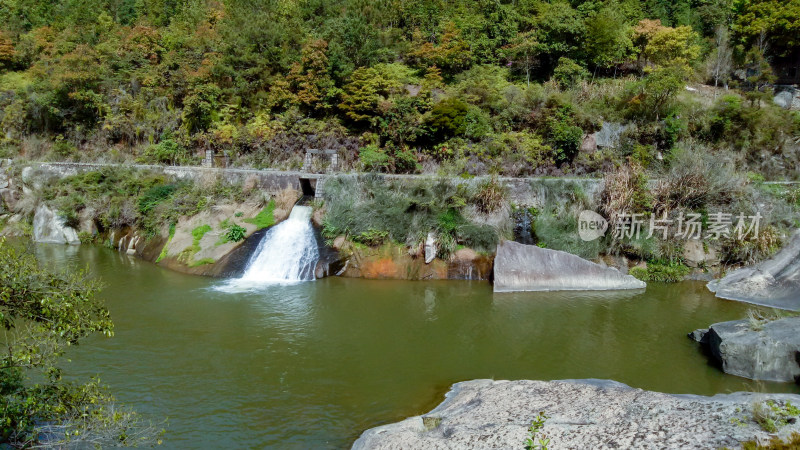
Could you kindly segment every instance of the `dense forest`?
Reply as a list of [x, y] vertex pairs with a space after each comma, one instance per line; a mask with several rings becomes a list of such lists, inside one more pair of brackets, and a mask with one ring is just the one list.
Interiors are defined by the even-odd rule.
[[[514, 176], [597, 173], [630, 162], [649, 169], [667, 165], [676, 147], [694, 154], [711, 154], [770, 179], [798, 178], [800, 115], [773, 104], [776, 81], [793, 77], [800, 50], [800, 0], [560, 1], [524, 0], [346, 0], [335, 2], [320, 0], [0, 0], [0, 154], [35, 159], [197, 164], [207, 148], [230, 157], [233, 166], [298, 168], [305, 148], [337, 149], [347, 169], [403, 173], [436, 172], [458, 175], [499, 174]], [[585, 137], [601, 129], [604, 122], [624, 125], [618, 146], [596, 150]]]

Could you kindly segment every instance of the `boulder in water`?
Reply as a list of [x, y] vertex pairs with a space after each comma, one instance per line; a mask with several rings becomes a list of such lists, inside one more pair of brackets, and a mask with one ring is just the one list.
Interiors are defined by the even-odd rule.
[[746, 267], [733, 271], [723, 278], [708, 283], [707, 288], [715, 293], [717, 297], [789, 310], [800, 310], [800, 229], [794, 233], [789, 244], [773, 257], [768, 260], [753, 266]]
[[602, 266], [566, 252], [541, 248], [509, 241], [502, 241], [498, 247], [494, 265], [494, 292], [529, 291], [587, 290], [641, 289], [647, 287], [644, 282], [631, 276], [620, 273], [617, 269]]
[[59, 217], [55, 211], [50, 210], [47, 206], [42, 203], [36, 210], [33, 222], [33, 236], [35, 242], [62, 244], [79, 245], [80, 243], [77, 233], [73, 228], [65, 225], [63, 218]]
[[761, 324], [753, 323], [749, 320], [738, 320], [712, 324], [707, 331], [703, 329], [693, 331], [689, 337], [707, 347], [712, 358], [721, 364], [722, 370], [727, 373], [751, 379], [785, 382], [800, 381], [800, 317], [789, 317]]

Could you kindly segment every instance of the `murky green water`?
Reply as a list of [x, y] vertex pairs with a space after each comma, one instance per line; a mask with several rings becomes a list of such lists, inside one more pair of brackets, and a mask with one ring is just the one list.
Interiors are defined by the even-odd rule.
[[650, 286], [645, 294], [493, 294], [489, 284], [476, 282], [404, 282], [353, 280], [334, 278], [292, 286], [276, 286], [256, 292], [232, 294], [213, 290], [222, 281], [178, 274], [104, 248], [37, 246], [40, 257], [62, 267], [88, 267], [109, 285], [103, 292], [117, 327], [115, 338], [91, 337], [71, 353], [67, 373], [81, 377], [99, 375], [121, 401], [154, 418], [169, 417], [166, 448], [272, 447], [277, 448], [347, 448], [362, 430], [424, 412], [438, 404], [451, 383], [475, 378], [522, 379], [610, 378], [641, 388], [676, 393], [710, 394], [752, 389], [799, 392], [793, 384], [755, 384], [713, 369], [686, 333], [714, 322], [742, 317], [748, 306], [713, 298], [701, 283]]

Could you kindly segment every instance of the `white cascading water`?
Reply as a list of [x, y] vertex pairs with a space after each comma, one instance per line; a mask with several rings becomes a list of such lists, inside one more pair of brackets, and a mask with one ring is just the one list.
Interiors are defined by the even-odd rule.
[[319, 257], [319, 252], [310, 219], [313, 208], [305, 206], [295, 206], [292, 210], [288, 219], [267, 231], [252, 256], [243, 275], [237, 282], [246, 284], [287, 283], [313, 280], [315, 267]]

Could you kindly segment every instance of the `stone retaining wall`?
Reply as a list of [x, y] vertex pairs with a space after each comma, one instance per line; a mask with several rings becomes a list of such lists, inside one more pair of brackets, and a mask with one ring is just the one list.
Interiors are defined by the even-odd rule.
[[[317, 197], [324, 197], [324, 184], [326, 179], [338, 176], [359, 176], [359, 174], [319, 174], [296, 171], [287, 171], [179, 166], [137, 165], [123, 165], [127, 167], [160, 172], [178, 179], [190, 179], [196, 181], [220, 177], [228, 183], [243, 183], [249, 180], [255, 180], [256, 186], [267, 193], [274, 194], [288, 187], [302, 192], [301, 179], [308, 179]], [[580, 184], [589, 196], [601, 191], [602, 179], [591, 178], [551, 177], [514, 178], [500, 177], [499, 180], [509, 188], [509, 201], [514, 204], [527, 206], [542, 205], [546, 199], [546, 194], [550, 188], [559, 184], [574, 183]], [[40, 162], [25, 164], [36, 168], [40, 172], [60, 177], [65, 177], [114, 165], [96, 163]], [[383, 174], [384, 179], [402, 182], [412, 182], [416, 180], [435, 178], [430, 175], [395, 175]], [[469, 182], [476, 183], [485, 178], [475, 178]]]

